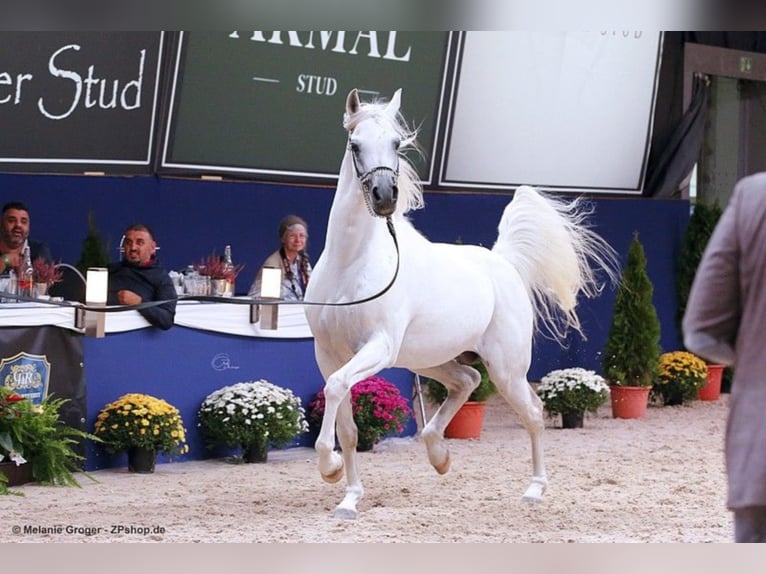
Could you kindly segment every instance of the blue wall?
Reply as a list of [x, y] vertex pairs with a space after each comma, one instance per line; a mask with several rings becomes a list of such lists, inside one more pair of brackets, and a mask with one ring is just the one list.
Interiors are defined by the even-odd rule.
[[[31, 210], [33, 237], [49, 242], [54, 258], [73, 263], [79, 258], [87, 227], [87, 215], [92, 210], [104, 239], [111, 241], [110, 253], [116, 258], [121, 231], [131, 222], [142, 221], [153, 227], [161, 247], [160, 258], [168, 269], [180, 269], [214, 250], [221, 254], [226, 243], [232, 245], [235, 262], [247, 265], [237, 282], [237, 293], [246, 291], [259, 265], [278, 245], [276, 227], [285, 213], [299, 213], [310, 225], [309, 250], [315, 260], [322, 250], [333, 188], [246, 182], [218, 182], [150, 177], [101, 177], [0, 174], [1, 201], [20, 200], [27, 202]], [[646, 199], [638, 197], [596, 197], [591, 200], [596, 208], [591, 220], [593, 226], [617, 251], [624, 261], [634, 230], [638, 231], [647, 255], [649, 275], [654, 285], [654, 301], [661, 322], [662, 350], [675, 350], [681, 346], [676, 324], [675, 266], [689, 214], [689, 201]], [[510, 197], [500, 194], [467, 194], [426, 192], [426, 208], [412, 214], [412, 221], [430, 240], [493, 245], [500, 216]], [[173, 336], [154, 331], [149, 338], [128, 345], [133, 350], [123, 356], [102, 355], [99, 341], [87, 341], [87, 362], [107, 361], [97, 369], [98, 373], [111, 369], [121, 381], [134, 372], [131, 390], [150, 392], [157, 384], [183, 389], [184, 379], [177, 369], [176, 357], [184, 357], [183, 362], [194, 361], [184, 344], [183, 328], [175, 327]], [[616, 290], [608, 287], [598, 299], [582, 301], [579, 310], [587, 340], [572, 335], [566, 348], [538, 336], [529, 379], [536, 380], [553, 368], [580, 366], [600, 370], [600, 355], [609, 327]], [[89, 395], [105, 401], [115, 399], [110, 380], [88, 378]], [[300, 354], [308, 364], [289, 366], [299, 379], [314, 371], [313, 356], [307, 351]], [[244, 357], [250, 352], [256, 358], [261, 344], [246, 339], [232, 343]], [[274, 362], [265, 357], [257, 363], [265, 370], [248, 374], [248, 378], [277, 376], [283, 369], [270, 373]], [[162, 354], [156, 357], [152, 340], [162, 341]], [[151, 380], [139, 380], [138, 372], [155, 373]], [[205, 397], [193, 396], [195, 402]]]

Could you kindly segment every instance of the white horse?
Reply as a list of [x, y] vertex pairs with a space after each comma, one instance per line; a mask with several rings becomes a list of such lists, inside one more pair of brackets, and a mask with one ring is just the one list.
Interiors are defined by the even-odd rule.
[[[306, 316], [315, 341], [315, 358], [326, 382], [324, 419], [315, 445], [321, 477], [332, 484], [347, 474], [346, 494], [335, 510], [335, 518], [355, 519], [363, 488], [356, 457], [357, 429], [353, 419], [350, 390], [355, 383], [389, 367], [401, 367], [442, 382], [449, 391], [448, 397], [421, 432], [431, 465], [440, 473], [446, 473], [450, 465], [449, 449], [443, 435], [446, 426], [480, 381], [480, 373], [468, 365], [479, 356], [500, 392], [519, 416], [531, 439], [533, 475], [523, 499], [539, 502], [547, 484], [541, 441], [544, 424], [542, 403], [526, 379], [537, 317], [560, 341], [569, 327], [581, 330], [575, 309], [579, 293], [592, 296], [601, 291], [595, 272], [602, 268], [613, 281], [616, 273], [615, 252], [583, 223], [587, 214], [579, 205], [544, 196], [528, 186], [518, 188], [500, 220], [498, 240], [491, 250], [478, 246], [432, 243], [422, 236], [405, 217], [406, 212], [424, 205], [416, 171], [401, 153], [414, 143], [415, 134], [408, 130], [399, 113], [401, 90], [397, 90], [389, 102], [360, 103], [356, 89], [348, 94], [344, 119], [348, 140], [330, 213], [325, 245], [314, 269], [305, 297], [306, 303], [328, 302], [332, 305], [306, 305]], [[334, 450], [336, 425], [342, 456]]]

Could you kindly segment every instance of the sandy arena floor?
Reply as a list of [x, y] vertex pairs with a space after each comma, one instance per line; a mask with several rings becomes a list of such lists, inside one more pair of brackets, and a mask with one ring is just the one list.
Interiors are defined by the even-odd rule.
[[82, 478], [82, 488], [44, 487], [31, 484], [16, 488], [26, 495], [0, 497], [0, 542], [574, 542], [731, 542], [731, 517], [725, 506], [726, 485], [722, 449], [728, 394], [716, 402], [696, 402], [679, 407], [650, 406], [646, 418], [634, 420], [612, 419], [609, 405], [587, 419], [582, 430], [561, 429], [559, 420], [548, 419], [544, 443], [550, 484], [543, 503], [533, 506], [520, 501], [531, 474], [529, 439], [515, 415], [499, 397], [489, 402], [483, 435], [479, 440], [450, 440], [452, 466], [448, 475], [438, 475], [429, 464], [420, 438], [386, 440], [359, 457], [366, 492], [357, 521], [333, 520], [332, 510], [341, 499], [345, 483], [327, 484], [320, 480], [312, 448], [272, 452], [267, 464], [235, 464], [221, 459], [159, 465], [153, 475], [136, 475], [119, 468], [94, 472], [95, 482]]

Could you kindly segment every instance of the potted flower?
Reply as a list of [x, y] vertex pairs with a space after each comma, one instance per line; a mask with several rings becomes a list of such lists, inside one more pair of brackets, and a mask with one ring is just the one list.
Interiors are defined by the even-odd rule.
[[[497, 388], [491, 380], [485, 366], [481, 360], [477, 359], [470, 365], [478, 370], [481, 376], [479, 385], [472, 391], [467, 400], [461, 407], [447, 426], [444, 433], [446, 438], [479, 438], [483, 422], [486, 401], [497, 393]], [[447, 390], [440, 382], [426, 377], [425, 382], [426, 396], [433, 404], [441, 404], [447, 397]]]
[[544, 408], [550, 416], [562, 415], [562, 428], [581, 428], [583, 424], [583, 419], [586, 412], [595, 412], [609, 397], [609, 387], [606, 383], [605, 379], [594, 371], [581, 368], [565, 368], [551, 371], [541, 378], [541, 383], [536, 387], [536, 392], [543, 402]]
[[[722, 214], [722, 209], [717, 199], [711, 203], [707, 203], [699, 201], [695, 203], [685, 231], [681, 249], [677, 264], [676, 285], [678, 301], [677, 318], [677, 324], [679, 331], [686, 308], [692, 283], [706, 246]], [[719, 364], [708, 364], [708, 384], [701, 389], [698, 397], [702, 400], [717, 400], [720, 395], [723, 376], [725, 371], [730, 378], [732, 370]]]
[[662, 399], [665, 405], [678, 405], [697, 398], [698, 391], [707, 383], [708, 368], [704, 360], [687, 351], [677, 351], [661, 354], [660, 359], [660, 374], [652, 389], [653, 396]]
[[41, 257], [37, 257], [33, 262], [33, 281], [35, 285], [35, 292], [36, 296], [46, 295], [50, 286], [62, 280], [63, 272], [56, 263], [50, 262]]
[[240, 447], [244, 453], [242, 457], [245, 462], [267, 462], [268, 446], [281, 447], [288, 445], [294, 438], [309, 430], [304, 409], [299, 398], [288, 389], [283, 388], [262, 379], [255, 381], [246, 381], [223, 387], [209, 394], [203, 401], [198, 411], [198, 425], [210, 449], [222, 444], [228, 447]]
[[95, 437], [79, 429], [62, 424], [59, 418], [59, 409], [67, 400], [48, 396], [36, 405], [7, 386], [0, 386], [0, 495], [9, 493], [8, 487], [32, 481], [47, 485], [57, 485], [80, 486], [75, 476], [84, 458], [79, 452], [78, 446], [81, 440]]
[[211, 282], [211, 295], [230, 296], [233, 292], [233, 286], [236, 279], [244, 267], [244, 264], [235, 265], [228, 263], [220, 256], [213, 252], [213, 253], [201, 259], [197, 264], [193, 265], [194, 270], [202, 277], [209, 277]]
[[611, 324], [604, 347], [602, 363], [602, 371], [610, 386], [610, 395], [614, 418], [639, 418], [645, 415], [650, 391], [659, 374], [660, 338], [660, 325], [656, 310], [652, 302], [653, 286], [646, 270], [646, 256], [637, 232], [634, 233], [628, 252], [626, 264], [618, 287]]
[[186, 442], [186, 432], [179, 410], [164, 400], [147, 394], [129, 393], [104, 406], [97, 416], [94, 434], [103, 441], [108, 452], [128, 451], [128, 467], [131, 472], [150, 473], [154, 471], [155, 457], [158, 452], [170, 457], [184, 454], [189, 451]]
[[[412, 412], [406, 401], [394, 384], [379, 376], [371, 376], [354, 384], [351, 389], [351, 398], [354, 421], [358, 430], [357, 451], [368, 451], [384, 437], [390, 435], [400, 433], [404, 430], [404, 426], [411, 416]], [[317, 427], [321, 426], [325, 408], [325, 400], [324, 391], [320, 390], [316, 397], [309, 405], [309, 418], [312, 424]]]

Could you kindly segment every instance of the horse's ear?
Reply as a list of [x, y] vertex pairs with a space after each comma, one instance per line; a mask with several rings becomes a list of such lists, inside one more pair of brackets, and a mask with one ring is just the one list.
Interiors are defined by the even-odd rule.
[[400, 108], [401, 94], [401, 87], [394, 92], [394, 93], [386, 108], [386, 113], [394, 120]]
[[360, 102], [357, 89], [353, 88], [349, 93], [346, 100], [346, 113], [349, 115], [353, 115], [359, 110], [360, 106]]

